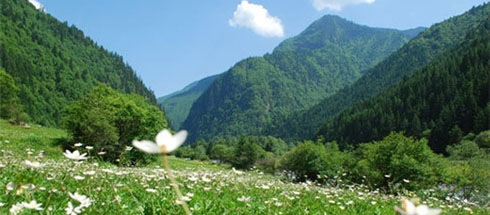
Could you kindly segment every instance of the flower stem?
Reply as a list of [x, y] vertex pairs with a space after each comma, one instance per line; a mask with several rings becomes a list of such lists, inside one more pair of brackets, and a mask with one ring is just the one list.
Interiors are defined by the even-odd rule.
[[176, 201], [180, 204], [181, 204], [184, 210], [187, 215], [190, 215], [191, 213], [187, 204], [186, 201], [184, 201], [183, 197], [176, 180], [171, 171], [169, 166], [167, 158], [165, 153], [162, 153], [162, 159], [164, 166], [165, 170], [167, 173], [170, 180], [172, 186], [177, 195], [178, 200]]

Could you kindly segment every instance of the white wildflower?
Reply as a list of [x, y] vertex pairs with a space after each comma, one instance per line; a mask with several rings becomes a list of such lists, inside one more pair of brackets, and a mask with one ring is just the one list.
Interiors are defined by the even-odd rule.
[[81, 209], [83, 208], [77, 207], [73, 207], [73, 204], [70, 202], [68, 202], [68, 207], [66, 208], [65, 209], [67, 215], [77, 215], [81, 213], [82, 212]]
[[439, 209], [430, 209], [428, 206], [424, 205], [420, 205], [416, 207], [415, 206], [412, 202], [404, 198], [402, 198], [402, 209], [395, 207], [395, 210], [401, 214], [406, 215], [437, 215], [441, 213], [441, 210]]
[[149, 188], [148, 188], [144, 191], [151, 193], [156, 193], [157, 191], [157, 190]]
[[86, 178], [82, 176], [77, 176], [79, 175], [73, 177], [75, 178], [73, 179], [78, 180], [83, 180]]
[[96, 172], [94, 171], [87, 171], [82, 174], [86, 175], [95, 175]]
[[32, 201], [28, 203], [24, 202], [22, 204], [23, 207], [29, 209], [37, 210], [39, 211], [44, 210], [41, 207], [41, 203], [38, 203], [34, 200], [32, 200]]
[[76, 192], [74, 193], [69, 193], [70, 198], [74, 200], [79, 202], [80, 203], [80, 207], [89, 207], [91, 205], [92, 201], [91, 199], [84, 195], [79, 194]]
[[244, 173], [243, 171], [236, 170], [233, 166], [232, 170], [234, 173], [240, 175]]
[[240, 197], [237, 199], [237, 200], [241, 202], [249, 202], [250, 201], [250, 197], [244, 196]]
[[147, 153], [155, 154], [162, 153], [166, 154], [171, 152], [178, 148], [185, 140], [187, 136], [187, 132], [184, 130], [180, 131], [174, 135], [171, 134], [169, 130], [165, 129], [157, 134], [156, 139], [156, 143], [146, 140], [138, 141], [133, 139], [133, 145], [137, 148]]
[[13, 183], [14, 182], [11, 182], [7, 183], [6, 187], [7, 191], [13, 191], [15, 186]]
[[25, 160], [25, 163], [28, 167], [33, 168], [39, 168], [45, 166], [39, 162], [36, 161], [32, 162], [28, 160]]
[[79, 154], [81, 153], [77, 150], [76, 150], [72, 152], [71, 152], [67, 150], [66, 149], [65, 153], [63, 153], [65, 156], [66, 157], [73, 160], [85, 160], [89, 158], [86, 157], [87, 153]]
[[23, 209], [23, 205], [22, 203], [18, 203], [14, 205], [13, 204], [9, 211], [11, 215], [16, 215], [20, 213]]

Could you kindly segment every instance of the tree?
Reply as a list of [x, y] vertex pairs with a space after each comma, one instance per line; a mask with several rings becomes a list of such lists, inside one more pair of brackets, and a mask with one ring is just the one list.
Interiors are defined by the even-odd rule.
[[252, 141], [248, 138], [242, 137], [235, 151], [235, 157], [232, 163], [233, 166], [239, 168], [244, 169], [248, 169], [252, 167], [258, 159], [264, 155], [265, 151], [256, 143]]
[[19, 89], [16, 85], [14, 79], [8, 74], [7, 74], [3, 68], [0, 68], [0, 117], [6, 119], [12, 119], [18, 122], [27, 119], [26, 115], [22, 113], [22, 108], [20, 104], [20, 101], [18, 97]]
[[231, 163], [234, 157], [234, 149], [232, 146], [228, 146], [223, 144], [217, 144], [213, 146], [210, 152], [210, 158], [219, 160], [219, 162], [224, 163]]
[[[65, 129], [71, 134], [72, 140], [66, 144], [80, 142], [89, 145], [94, 146], [95, 151], [103, 151], [107, 153], [101, 157], [104, 159], [113, 162], [120, 158], [121, 154], [126, 151], [126, 146], [130, 146], [133, 139], [143, 139], [152, 140], [159, 131], [168, 126], [167, 122], [163, 113], [155, 106], [151, 105], [143, 98], [135, 94], [127, 95], [119, 93], [103, 84], [97, 86], [88, 94], [80, 100], [65, 109], [66, 115], [63, 120]], [[137, 160], [144, 161], [145, 157], [143, 153], [133, 149], [126, 158], [130, 160], [129, 164], [134, 164]], [[65, 145], [69, 149], [72, 145]]]

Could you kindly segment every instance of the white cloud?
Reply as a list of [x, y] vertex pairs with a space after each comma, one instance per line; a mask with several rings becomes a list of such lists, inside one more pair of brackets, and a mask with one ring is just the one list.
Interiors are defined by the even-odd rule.
[[243, 27], [248, 28], [260, 35], [266, 37], [284, 37], [284, 29], [279, 18], [271, 16], [268, 11], [262, 5], [249, 3], [248, 1], [244, 0], [237, 6], [235, 13], [234, 11], [233, 17], [229, 21], [229, 25], [233, 27]]
[[375, 0], [312, 0], [313, 6], [319, 11], [323, 10], [326, 8], [336, 11], [341, 11], [344, 6], [348, 5], [352, 5], [365, 3], [370, 4], [375, 2]]
[[44, 6], [45, 5], [42, 5], [39, 1], [35, 0], [28, 0], [36, 9], [40, 10], [45, 11]]

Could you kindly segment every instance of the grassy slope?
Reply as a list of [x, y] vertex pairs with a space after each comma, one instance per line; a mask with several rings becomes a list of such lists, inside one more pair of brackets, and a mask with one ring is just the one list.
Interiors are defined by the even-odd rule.
[[[63, 157], [60, 148], [54, 145], [55, 139], [66, 135], [65, 131], [38, 127], [27, 129], [10, 125], [4, 121], [0, 121], [0, 137], [2, 150], [0, 152], [0, 176], [0, 203], [6, 204], [0, 207], [0, 214], [7, 214], [12, 205], [19, 202], [35, 200], [43, 205], [41, 214], [65, 214], [65, 209], [70, 201], [77, 207], [76, 201], [70, 199], [68, 193], [77, 192], [93, 200], [92, 205], [85, 209], [84, 214], [184, 214], [180, 206], [175, 204], [175, 197], [167, 179], [167, 174], [156, 164], [146, 168], [124, 168], [102, 163], [96, 165], [93, 159], [78, 165]], [[263, 175], [256, 171], [237, 173], [226, 168], [205, 163], [170, 158], [170, 164], [174, 169], [184, 195], [192, 195], [188, 203], [194, 214], [365, 214], [395, 214], [393, 207], [399, 204], [399, 198], [369, 191], [362, 186], [352, 186], [348, 188], [330, 187], [321, 187], [310, 184], [295, 184], [284, 182], [273, 176]], [[444, 208], [444, 214], [471, 214], [463, 208], [468, 206], [460, 203], [460, 209], [455, 202], [437, 200], [430, 197], [433, 193], [428, 192], [421, 197], [424, 203], [436, 207]], [[22, 193], [16, 196], [16, 191], [8, 191], [5, 186], [12, 181], [17, 188], [27, 184], [34, 184], [34, 189], [22, 189]], [[36, 169], [30, 169], [23, 163], [26, 159], [39, 161], [46, 166]], [[488, 210], [473, 208], [474, 214], [488, 214]], [[251, 197], [248, 202], [237, 201], [242, 196]], [[73, 176], [84, 176], [83, 180], [76, 180]], [[44, 156], [39, 156], [39, 150], [44, 150]]]

